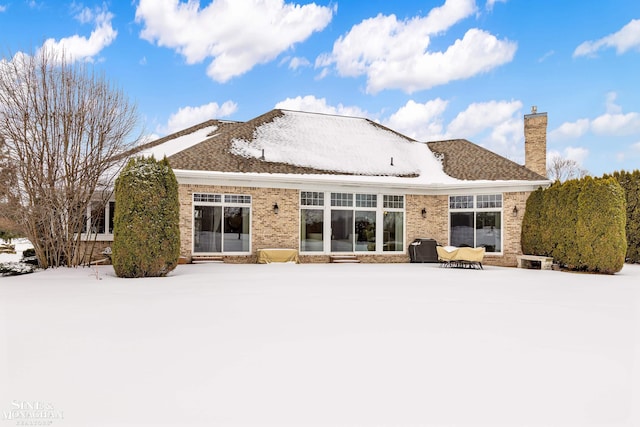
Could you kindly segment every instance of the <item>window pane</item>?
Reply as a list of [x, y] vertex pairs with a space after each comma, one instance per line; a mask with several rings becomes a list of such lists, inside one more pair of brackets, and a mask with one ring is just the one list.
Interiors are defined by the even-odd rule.
[[303, 209], [301, 212], [300, 251], [305, 252], [319, 252], [323, 251], [323, 220], [324, 210]]
[[353, 252], [353, 211], [349, 210], [331, 210], [331, 225], [332, 229], [331, 242], [331, 252]]
[[450, 196], [449, 201], [450, 209], [470, 209], [474, 207], [473, 196]]
[[221, 201], [221, 195], [217, 194], [211, 194], [195, 193], [193, 197], [195, 202], [201, 202], [220, 203]]
[[249, 252], [250, 207], [224, 207], [224, 233], [223, 252]]
[[403, 212], [384, 212], [383, 247], [383, 251], [404, 251], [403, 238]]
[[476, 215], [476, 247], [485, 247], [485, 252], [501, 252], [501, 212], [478, 212]]
[[377, 205], [377, 196], [374, 194], [356, 194], [356, 207], [375, 208]]
[[222, 252], [222, 207], [218, 206], [194, 206], [194, 252], [199, 253], [218, 252]]
[[497, 194], [495, 195], [481, 195], [477, 196], [477, 208], [502, 208], [502, 194]]
[[90, 222], [91, 220], [91, 232], [100, 234], [105, 233], [105, 205], [101, 202], [92, 202], [91, 205]]
[[301, 206], [324, 206], [324, 192], [301, 192]]
[[331, 193], [331, 206], [344, 207], [353, 206], [353, 194], [349, 193]]
[[251, 202], [251, 196], [245, 195], [225, 195], [224, 197], [225, 203], [242, 204], [250, 204]]
[[404, 206], [404, 196], [398, 195], [384, 195], [383, 198], [383, 207], [389, 209], [397, 208], [398, 209], [402, 209]]
[[376, 211], [356, 211], [355, 218], [356, 241], [355, 248], [356, 251], [376, 251]]
[[474, 213], [470, 212], [461, 212], [457, 213], [451, 213], [450, 218], [450, 243], [452, 246], [463, 247], [474, 247], [474, 228], [473, 223], [474, 217]]
[[109, 218], [108, 231], [111, 235], [113, 233], [114, 223], [115, 206], [115, 202], [109, 202]]

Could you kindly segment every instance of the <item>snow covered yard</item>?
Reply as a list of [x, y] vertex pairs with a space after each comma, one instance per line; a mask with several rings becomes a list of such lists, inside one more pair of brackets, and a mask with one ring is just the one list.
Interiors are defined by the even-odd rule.
[[[117, 279], [111, 267], [48, 270], [28, 275], [0, 278], [0, 427], [18, 425], [89, 426], [311, 426], [640, 426], [640, 265], [627, 265], [614, 277], [486, 266], [484, 270], [443, 269], [434, 264], [260, 265], [198, 264], [180, 266], [165, 279]], [[49, 424], [22, 424], [32, 408], [47, 408], [36, 421]]]

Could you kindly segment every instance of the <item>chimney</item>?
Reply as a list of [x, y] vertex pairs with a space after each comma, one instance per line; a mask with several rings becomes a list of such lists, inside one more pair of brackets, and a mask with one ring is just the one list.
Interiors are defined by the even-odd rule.
[[546, 164], [546, 146], [547, 124], [547, 113], [537, 113], [537, 106], [532, 106], [530, 114], [524, 116], [525, 155], [525, 167], [534, 172], [544, 177], [547, 177]]

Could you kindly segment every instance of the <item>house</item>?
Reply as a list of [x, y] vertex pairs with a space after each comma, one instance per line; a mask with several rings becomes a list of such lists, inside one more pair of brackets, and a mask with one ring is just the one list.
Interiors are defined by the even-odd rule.
[[[521, 223], [527, 198], [532, 191], [550, 184], [546, 176], [546, 137], [547, 115], [536, 111], [524, 116], [525, 162], [523, 166], [463, 139], [423, 143], [409, 138], [368, 119], [276, 109], [246, 122], [211, 120], [141, 146], [134, 154], [168, 158], [179, 183], [181, 254], [187, 261], [214, 257], [236, 263], [255, 263], [259, 249], [288, 248], [298, 250], [300, 262], [329, 262], [332, 255], [351, 255], [363, 262], [409, 262], [409, 244], [417, 238], [432, 238], [442, 245], [484, 247], [486, 251], [484, 264], [514, 266], [520, 250]], [[114, 206], [112, 202], [91, 215], [99, 215], [97, 238], [105, 247], [112, 239], [112, 214]]]

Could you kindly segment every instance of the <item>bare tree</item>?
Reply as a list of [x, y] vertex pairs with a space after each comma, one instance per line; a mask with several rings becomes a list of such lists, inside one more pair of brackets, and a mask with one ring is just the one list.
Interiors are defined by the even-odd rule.
[[17, 187], [16, 166], [10, 157], [6, 142], [0, 134], [0, 239], [8, 239], [24, 235], [19, 226], [13, 218], [15, 212], [19, 205], [19, 198], [17, 192]]
[[131, 138], [138, 122], [137, 108], [118, 90], [86, 63], [74, 63], [61, 53], [43, 48], [34, 55], [19, 53], [9, 59], [0, 60], [0, 138], [4, 138], [8, 152], [8, 159], [15, 166], [17, 206], [11, 219], [18, 222], [34, 246], [37, 257], [44, 268], [65, 265], [78, 266], [82, 231], [85, 226], [87, 210], [93, 196], [112, 187], [112, 182], [126, 152], [136, 145], [138, 138]]
[[554, 155], [549, 160], [547, 166], [547, 177], [551, 180], [563, 182], [567, 180], [582, 178], [589, 175], [588, 171], [581, 168], [579, 164], [575, 160], [564, 158], [559, 155]]

